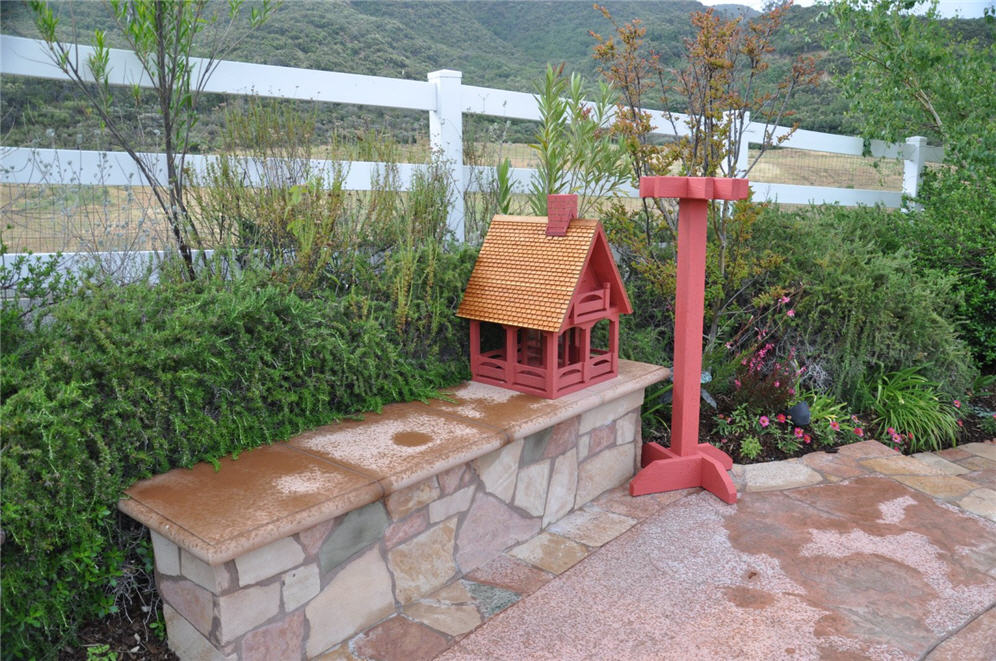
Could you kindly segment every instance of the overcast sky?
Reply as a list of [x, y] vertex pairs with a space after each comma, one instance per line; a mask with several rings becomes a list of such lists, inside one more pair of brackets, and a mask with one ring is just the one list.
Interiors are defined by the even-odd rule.
[[[972, 18], [981, 17], [985, 8], [994, 6], [996, 0], [940, 0], [938, 7], [940, 14], [945, 17], [952, 17], [957, 15], [963, 18]], [[767, 0], [698, 0], [703, 4], [707, 5], [724, 4], [743, 4], [760, 10]], [[816, 4], [816, 0], [796, 0], [795, 4], [803, 6], [809, 6]], [[926, 1], [923, 6], [928, 6]]]

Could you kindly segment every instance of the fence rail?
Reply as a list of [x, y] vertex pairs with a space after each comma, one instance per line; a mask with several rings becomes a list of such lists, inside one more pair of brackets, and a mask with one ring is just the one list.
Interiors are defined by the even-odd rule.
[[[450, 69], [429, 73], [427, 82], [229, 61], [220, 61], [207, 82], [206, 92], [406, 109], [428, 112], [430, 148], [446, 162], [456, 191], [474, 192], [486, 169], [463, 165], [463, 114], [473, 114], [505, 119], [539, 120], [537, 102], [532, 94], [462, 84], [462, 73]], [[927, 146], [924, 138], [914, 137], [901, 144], [872, 141], [869, 146], [860, 138], [797, 129], [780, 147], [849, 155], [902, 159], [904, 164], [903, 190], [893, 191], [756, 182], [751, 184], [755, 200], [794, 204], [823, 203], [900, 207], [904, 195], [915, 196], [923, 164], [943, 160], [943, 149]], [[0, 152], [0, 184], [142, 185], [144, 181], [135, 163], [124, 152], [107, 152], [9, 147]], [[16, 75], [68, 81], [68, 77], [55, 65], [44, 41], [0, 35], [0, 75]], [[110, 49], [109, 67], [112, 84], [149, 87], [151, 83], [131, 50]], [[372, 178], [386, 167], [384, 163], [315, 161], [311, 164], [319, 171], [340, 167], [346, 174], [346, 190], [370, 190]], [[686, 131], [679, 114], [674, 129], [664, 113], [650, 110], [657, 135], [674, 137]], [[456, 236], [464, 237], [464, 200], [461, 194], [455, 195], [447, 223]], [[408, 190], [414, 174], [424, 164], [397, 164], [400, 190]], [[514, 191], [525, 192], [534, 169], [517, 168], [512, 171]], [[764, 140], [765, 125], [751, 121], [746, 130], [747, 142], [757, 144]], [[87, 45], [70, 45], [70, 57], [83, 64], [94, 51]], [[188, 165], [202, 172], [213, 156], [187, 156]], [[165, 172], [164, 157], [160, 154], [143, 155], [156, 171]], [[744, 144], [737, 166], [746, 165], [747, 148]], [[194, 75], [208, 63], [194, 58]], [[792, 130], [787, 127], [774, 127], [775, 138]], [[636, 190], [630, 188], [623, 193], [635, 197]]]

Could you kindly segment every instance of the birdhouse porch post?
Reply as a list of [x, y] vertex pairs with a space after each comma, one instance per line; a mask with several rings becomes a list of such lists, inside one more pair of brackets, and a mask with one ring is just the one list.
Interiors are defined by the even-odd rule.
[[736, 502], [737, 493], [727, 472], [732, 468], [732, 458], [714, 446], [698, 441], [704, 305], [704, 291], [708, 217], [708, 201], [714, 199], [733, 200], [746, 198], [749, 192], [747, 179], [660, 176], [640, 178], [640, 197], [679, 198], [677, 273], [675, 312], [674, 385], [672, 404], [672, 435], [670, 449], [653, 442], [644, 445], [641, 470], [629, 484], [632, 496], [702, 486], [729, 504]]

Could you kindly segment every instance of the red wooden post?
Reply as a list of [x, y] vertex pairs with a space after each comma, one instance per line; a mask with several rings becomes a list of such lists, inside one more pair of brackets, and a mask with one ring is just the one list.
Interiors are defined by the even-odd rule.
[[476, 320], [470, 320], [470, 353], [472, 361], [480, 359], [481, 350], [480, 335], [480, 321]]
[[545, 372], [545, 386], [547, 397], [554, 398], [556, 389], [559, 385], [558, 372], [558, 333], [554, 332], [544, 332], [541, 341], [543, 350], [542, 355], [542, 360]]
[[518, 346], [517, 342], [518, 336], [518, 328], [508, 325], [503, 325], [505, 332], [505, 357], [506, 361], [505, 368], [505, 380], [508, 385], [514, 383], [516, 367], [518, 360]]
[[672, 405], [672, 439], [670, 449], [655, 443], [645, 443], [642, 458], [643, 467], [630, 483], [630, 492], [633, 496], [698, 486], [702, 486], [729, 504], [736, 502], [737, 494], [727, 471], [733, 467], [730, 457], [713, 446], [698, 442], [704, 301], [704, 291], [708, 200], [717, 199], [733, 200], [746, 198], [749, 192], [747, 179], [725, 179], [706, 177], [643, 177], [640, 181], [640, 197], [679, 198], [678, 246], [675, 321], [674, 385]]

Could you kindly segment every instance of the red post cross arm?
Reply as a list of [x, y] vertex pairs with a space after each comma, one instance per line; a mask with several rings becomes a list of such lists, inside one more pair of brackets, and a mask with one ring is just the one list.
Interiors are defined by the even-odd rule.
[[644, 444], [641, 469], [629, 484], [632, 496], [702, 486], [729, 504], [737, 501], [736, 490], [727, 472], [732, 468], [732, 459], [718, 448], [698, 441], [704, 307], [705, 271], [709, 200], [744, 200], [749, 194], [747, 179], [657, 176], [640, 178], [640, 197], [677, 198], [679, 203], [674, 362], [673, 369], [672, 436], [670, 449], [653, 442]]

